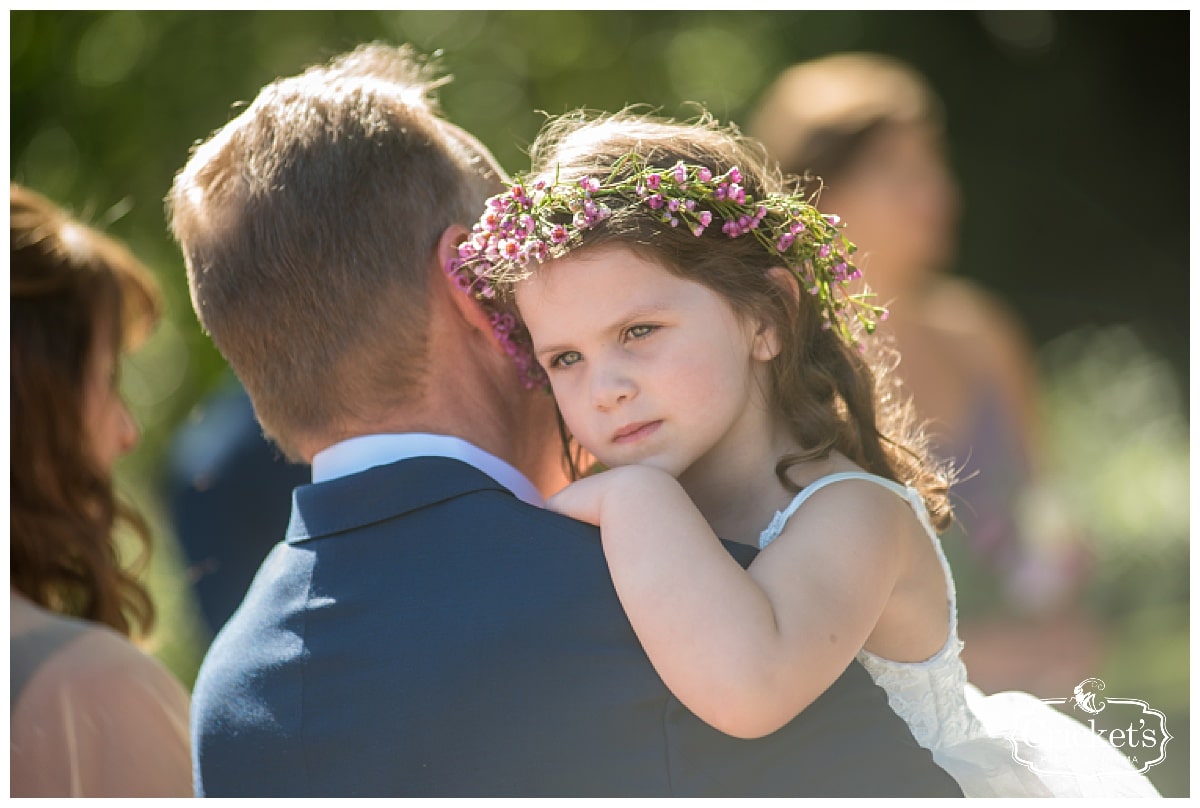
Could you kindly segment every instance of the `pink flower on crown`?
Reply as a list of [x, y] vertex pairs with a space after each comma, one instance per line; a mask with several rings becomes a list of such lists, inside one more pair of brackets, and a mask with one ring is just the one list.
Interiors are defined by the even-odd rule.
[[653, 190], [658, 190], [661, 185], [661, 175], [657, 173], [651, 173], [646, 178], [646, 186]]
[[502, 258], [510, 260], [516, 258], [520, 251], [520, 244], [515, 239], [501, 239], [497, 246], [497, 250]]
[[826, 258], [831, 254], [832, 250], [831, 246], [827, 242], [826, 244], [822, 244], [818, 251], [818, 256], [822, 258]]
[[550, 236], [551, 243], [556, 244], [562, 244], [569, 240], [569, 232], [566, 227], [560, 224], [556, 224], [551, 231]]
[[460, 259], [467, 260], [473, 258], [478, 254], [478, 250], [472, 241], [465, 241], [458, 245], [457, 252]]
[[697, 173], [697, 178], [702, 183], [709, 183], [713, 178], [713, 174], [707, 167], [700, 167]]
[[598, 191], [600, 187], [600, 183], [598, 179], [588, 176], [584, 176], [579, 182], [580, 187], [589, 194]]
[[739, 169], [735, 165], [728, 173], [728, 178], [731, 183], [741, 183], [743, 179]]
[[653, 209], [657, 210], [663, 207], [663, 197], [658, 194], [653, 194], [646, 198], [647, 204]]
[[712, 219], [712, 212], [705, 210], [700, 213], [698, 218], [701, 224], [705, 227], [710, 226]]
[[682, 161], [676, 163], [676, 165], [673, 170], [673, 177], [676, 183], [682, 185], [686, 180], [686, 168]]

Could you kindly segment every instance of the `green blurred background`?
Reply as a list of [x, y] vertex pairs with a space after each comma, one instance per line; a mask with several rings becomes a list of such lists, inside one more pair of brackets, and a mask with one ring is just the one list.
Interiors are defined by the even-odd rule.
[[441, 49], [454, 80], [441, 94], [448, 117], [479, 136], [509, 170], [518, 170], [544, 115], [582, 106], [612, 110], [629, 103], [649, 103], [672, 115], [691, 115], [690, 101], [703, 102], [720, 119], [741, 122], [775, 73], [797, 61], [841, 50], [873, 50], [904, 58], [925, 74], [947, 105], [951, 163], [962, 188], [965, 209], [956, 271], [997, 293], [1021, 315], [1039, 349], [1050, 468], [1047, 485], [1095, 544], [1097, 566], [1085, 602], [1106, 626], [1105, 694], [1141, 698], [1162, 711], [1175, 738], [1151, 777], [1166, 796], [1189, 794], [1188, 313], [1189, 18], [1187, 12], [1007, 12], [753, 11], [552, 12], [532, 11], [10, 12], [10, 174], [127, 242], [158, 274], [166, 293], [168, 317], [149, 345], [127, 364], [124, 388], [144, 428], [143, 446], [119, 467], [119, 485], [151, 516], [160, 540], [149, 579], [162, 615], [152, 648], [187, 683], [192, 682], [206, 642], [161, 497], [163, 448], [197, 401], [217, 385], [225, 365], [197, 326], [188, 299], [182, 261], [165, 228], [162, 199], [192, 144], [226, 122], [263, 84], [369, 40], [413, 43], [426, 52]]

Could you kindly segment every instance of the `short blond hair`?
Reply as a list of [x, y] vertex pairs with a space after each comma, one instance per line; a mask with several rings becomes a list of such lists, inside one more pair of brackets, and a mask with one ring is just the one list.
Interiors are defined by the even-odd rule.
[[301, 440], [335, 434], [343, 424], [360, 422], [421, 397], [425, 373], [430, 265], [441, 234], [453, 223], [470, 224], [504, 176], [486, 149], [465, 132], [442, 119], [433, 92], [446, 80], [412, 49], [372, 43], [264, 88], [245, 110], [195, 149], [174, 182], [167, 200], [169, 222], [185, 258], [192, 301], [200, 323], [245, 385], [264, 431], [295, 459]]

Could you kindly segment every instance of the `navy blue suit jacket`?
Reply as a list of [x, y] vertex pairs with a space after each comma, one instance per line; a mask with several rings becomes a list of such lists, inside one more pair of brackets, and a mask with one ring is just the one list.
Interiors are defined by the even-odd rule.
[[[749, 741], [726, 736], [698, 720], [668, 692], [640, 648], [611, 585], [596, 528], [525, 504], [488, 476], [459, 461], [419, 457], [295, 490], [287, 540], [272, 549], [238, 611], [219, 634], [202, 664], [192, 701], [195, 784], [199, 796], [661, 796], [962, 795], [957, 786], [916, 742], [862, 667], [854, 663], [824, 695], [788, 725], [764, 739]], [[728, 545], [744, 565], [756, 554], [751, 547]]]

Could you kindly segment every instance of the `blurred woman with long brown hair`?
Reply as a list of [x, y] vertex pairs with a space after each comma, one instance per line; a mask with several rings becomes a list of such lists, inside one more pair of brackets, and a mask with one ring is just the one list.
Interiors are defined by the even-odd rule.
[[[120, 243], [74, 220], [46, 198], [15, 183], [10, 186], [11, 609], [10, 750], [12, 796], [191, 796], [187, 692], [161, 664], [135, 647], [129, 637], [148, 632], [154, 622], [153, 604], [137, 577], [148, 551], [149, 535], [144, 521], [113, 495], [112, 464], [137, 444], [138, 430], [118, 390], [119, 356], [145, 338], [159, 317], [159, 292], [146, 268]], [[132, 569], [122, 564], [115, 537], [116, 526], [124, 523], [142, 543], [143, 553]]]

